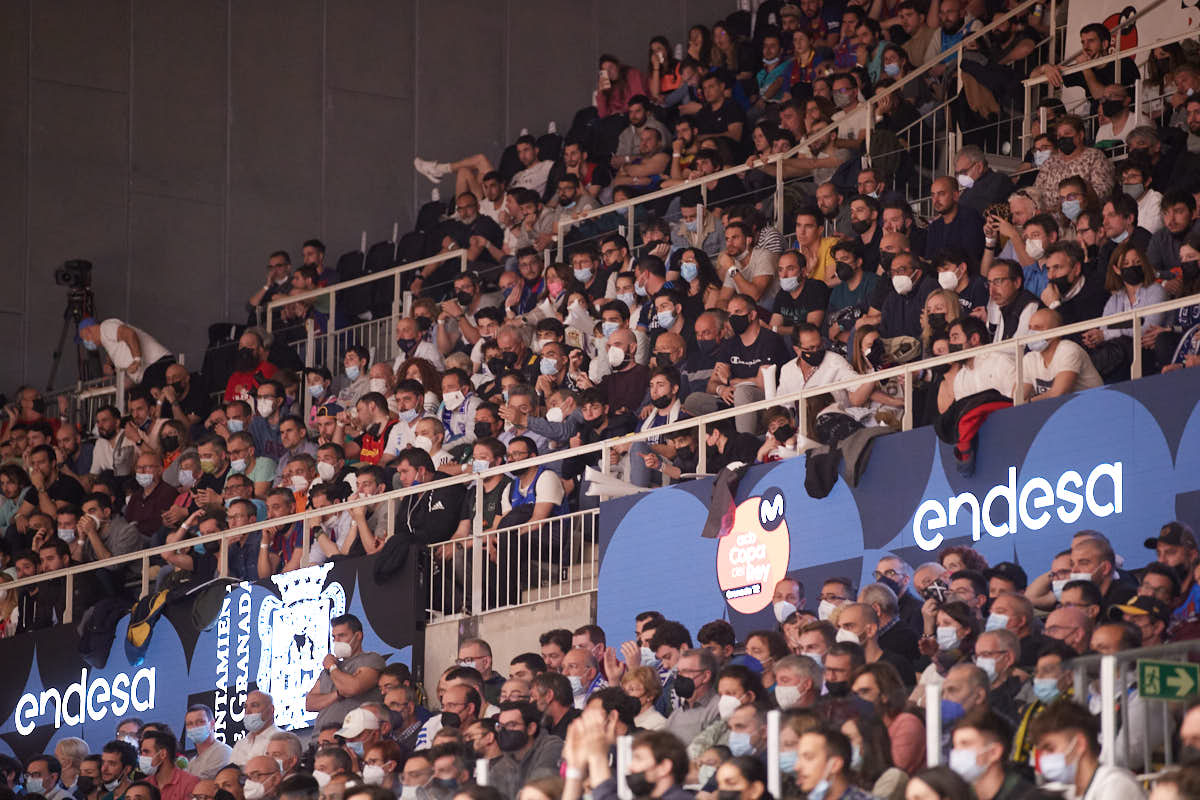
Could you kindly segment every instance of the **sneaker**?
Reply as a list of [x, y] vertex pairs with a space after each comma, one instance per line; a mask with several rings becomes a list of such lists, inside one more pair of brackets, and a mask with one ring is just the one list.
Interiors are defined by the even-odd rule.
[[450, 172], [450, 168], [448, 164], [418, 158], [414, 158], [413, 163], [416, 170], [434, 183], [440, 182], [442, 178]]

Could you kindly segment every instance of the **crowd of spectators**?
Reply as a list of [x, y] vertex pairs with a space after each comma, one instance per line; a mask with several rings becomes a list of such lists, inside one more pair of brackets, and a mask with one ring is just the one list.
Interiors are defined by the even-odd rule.
[[[634, 797], [763, 800], [768, 792], [768, 711], [779, 710], [778, 762], [784, 798], [802, 800], [1041, 800], [1052, 798], [1135, 800], [1148, 796], [1134, 769], [1175, 765], [1152, 778], [1154, 800], [1193, 798], [1200, 778], [1200, 704], [1161, 706], [1140, 695], [1136, 674], [1116, 689], [1119, 711], [1114, 753], [1103, 753], [1099, 733], [1103, 691], [1095, 668], [1078, 684], [1072, 660], [1200, 637], [1200, 551], [1191, 528], [1174, 520], [1145, 542], [1154, 560], [1132, 570], [1098, 531], [1082, 531], [1032, 580], [1011, 561], [990, 565], [971, 547], [951, 546], [917, 567], [886, 552], [863, 587], [850, 578], [829, 576], [811, 597], [800, 581], [784, 577], [772, 591], [775, 626], [738, 636], [726, 620], [713, 620], [693, 631], [651, 609], [637, 615], [623, 644], [597, 625], [551, 629], [524, 643], [508, 643], [513, 656], [503, 672], [488, 641], [462, 638], [454, 661], [421, 685], [406, 666], [363, 649], [363, 625], [351, 614], [332, 619], [330, 650], [304, 701], [314, 718], [309, 729], [289, 732], [276, 727], [272, 697], [250, 690], [242, 730], [234, 734], [226, 717], [218, 733], [209, 706], [189, 706], [180, 735], [165, 723], [123, 718], [95, 756], [80, 738], [60, 739], [51, 753], [33, 756], [23, 765], [0, 755], [0, 799], [19, 787], [28, 800], [343, 800], [365, 793], [365, 800], [553, 800], [616, 797], [615, 740], [633, 736], [625, 780]], [[934, 768], [924, 725], [931, 710], [943, 727]], [[941, 687], [938, 708], [923, 708], [931, 683]]]

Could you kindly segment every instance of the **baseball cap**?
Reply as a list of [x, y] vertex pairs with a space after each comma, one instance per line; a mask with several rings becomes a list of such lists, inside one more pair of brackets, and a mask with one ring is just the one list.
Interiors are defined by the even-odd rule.
[[1151, 615], [1165, 622], [1169, 619], [1169, 610], [1162, 602], [1151, 596], [1135, 596], [1125, 603], [1112, 606], [1113, 610], [1119, 611], [1126, 615]]
[[755, 658], [746, 654], [740, 654], [730, 658], [729, 665], [738, 665], [746, 667], [755, 673], [761, 675], [763, 670], [762, 663]]
[[328, 417], [334, 417], [344, 409], [341, 405], [335, 402], [331, 401], [317, 408], [315, 415], [317, 418]]
[[790, 17], [800, 18], [802, 15], [801, 9], [798, 5], [791, 3], [786, 3], [781, 8], [779, 13], [781, 18]]
[[1011, 582], [1018, 591], [1024, 591], [1027, 587], [1027, 576], [1024, 570], [1017, 564], [1010, 562], [1000, 562], [984, 571], [985, 578], [989, 580], [993, 577], [998, 577], [1004, 580]]
[[80, 334], [86, 329], [95, 326], [99, 324], [95, 318], [89, 316], [80, 320], [77, 327], [77, 333], [75, 338], [76, 344], [82, 341]]
[[350, 711], [345, 715], [342, 727], [337, 731], [336, 735], [345, 739], [354, 739], [367, 730], [377, 730], [379, 726], [379, 720], [371, 711], [361, 708], [357, 708]]
[[1186, 546], [1194, 549], [1198, 547], [1195, 537], [1189, 526], [1177, 521], [1172, 521], [1163, 526], [1158, 537], [1153, 537], [1145, 539], [1144, 546], [1148, 549], [1156, 549], [1159, 543], [1174, 546]]

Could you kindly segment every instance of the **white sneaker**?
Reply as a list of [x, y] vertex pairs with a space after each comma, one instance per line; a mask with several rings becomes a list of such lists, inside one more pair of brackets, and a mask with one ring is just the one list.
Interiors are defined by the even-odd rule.
[[416, 170], [427, 178], [433, 183], [437, 183], [451, 171], [449, 164], [432, 161], [418, 158], [414, 158], [413, 163]]

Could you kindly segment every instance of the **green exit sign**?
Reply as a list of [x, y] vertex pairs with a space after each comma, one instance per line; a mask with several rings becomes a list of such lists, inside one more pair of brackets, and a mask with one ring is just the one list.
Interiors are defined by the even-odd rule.
[[1194, 663], [1144, 660], [1137, 660], [1138, 689], [1141, 696], [1146, 699], [1181, 700], [1200, 694], [1200, 665]]

